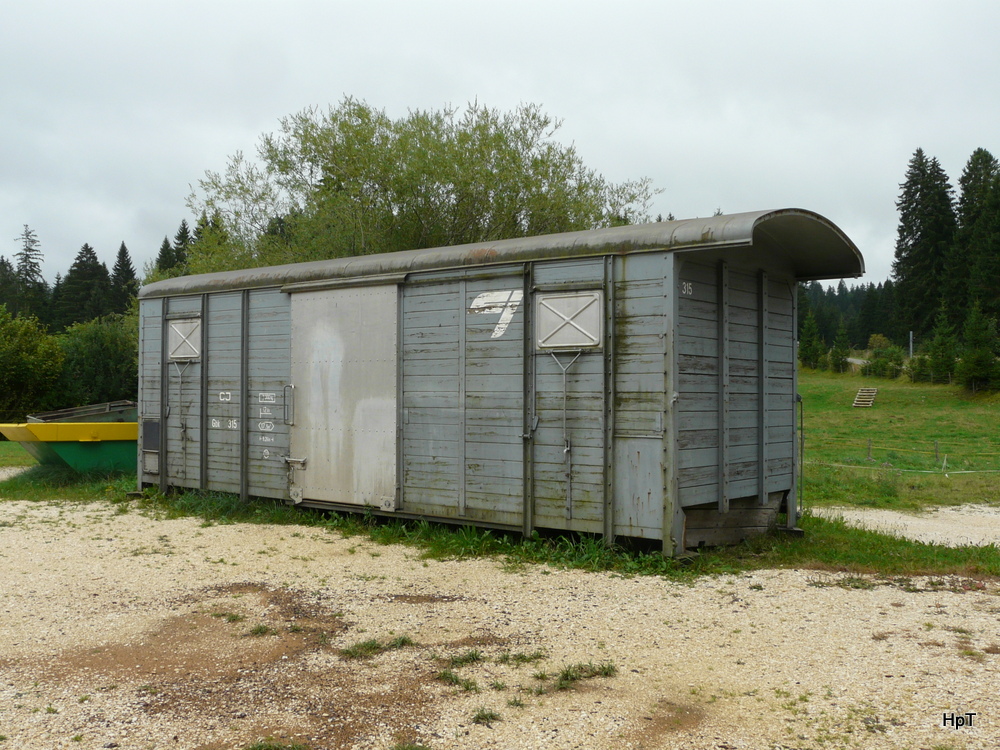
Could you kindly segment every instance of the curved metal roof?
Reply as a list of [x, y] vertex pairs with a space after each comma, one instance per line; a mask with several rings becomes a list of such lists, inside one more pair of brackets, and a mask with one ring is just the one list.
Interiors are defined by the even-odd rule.
[[415, 272], [548, 259], [642, 252], [665, 249], [678, 252], [701, 251], [728, 258], [742, 249], [785, 267], [799, 280], [857, 277], [864, 273], [864, 261], [858, 248], [836, 225], [818, 214], [802, 209], [781, 209], [654, 223], [353, 257], [171, 278], [142, 287], [139, 298], [345, 280], [397, 276]]

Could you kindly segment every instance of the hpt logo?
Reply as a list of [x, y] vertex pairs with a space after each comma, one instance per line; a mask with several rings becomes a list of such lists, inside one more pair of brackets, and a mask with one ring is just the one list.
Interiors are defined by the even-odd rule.
[[490, 314], [499, 314], [500, 317], [490, 338], [497, 338], [503, 336], [523, 298], [523, 290], [503, 290], [481, 293], [475, 298], [469, 308], [469, 313]]

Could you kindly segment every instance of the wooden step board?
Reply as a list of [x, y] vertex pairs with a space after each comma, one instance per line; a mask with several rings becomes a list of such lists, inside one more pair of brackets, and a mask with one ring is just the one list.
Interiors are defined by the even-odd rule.
[[856, 396], [853, 405], [855, 407], [863, 407], [865, 408], [872, 407], [878, 391], [878, 388], [860, 388]]

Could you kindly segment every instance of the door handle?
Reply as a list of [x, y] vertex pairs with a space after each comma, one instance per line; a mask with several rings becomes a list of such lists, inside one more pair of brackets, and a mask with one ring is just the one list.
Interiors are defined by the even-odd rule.
[[283, 387], [283, 423], [286, 425], [294, 425], [294, 385], [288, 384]]

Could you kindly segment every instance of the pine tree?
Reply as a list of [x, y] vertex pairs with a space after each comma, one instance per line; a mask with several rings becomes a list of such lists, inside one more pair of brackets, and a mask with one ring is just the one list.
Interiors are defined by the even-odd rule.
[[138, 288], [138, 283], [135, 269], [126, 246], [122, 241], [111, 274], [111, 312], [121, 314], [128, 310], [131, 298], [137, 296]]
[[[997, 271], [990, 255], [989, 243], [982, 243], [983, 230], [993, 217], [989, 217], [991, 193], [1000, 169], [997, 159], [987, 150], [980, 148], [975, 151], [969, 159], [959, 180], [960, 193], [957, 204], [957, 232], [947, 261], [943, 285], [952, 325], [960, 325], [966, 317], [973, 298], [979, 298], [982, 303], [990, 305], [995, 297], [996, 276], [992, 283], [981, 275]], [[999, 310], [984, 308], [988, 314], [996, 314]], [[992, 248], [994, 256], [999, 248]]]
[[5, 306], [7, 310], [14, 312], [16, 304], [18, 289], [18, 281], [14, 267], [6, 257], [0, 255], [0, 305]]
[[43, 256], [37, 236], [26, 223], [22, 234], [16, 239], [21, 242], [21, 248], [14, 254], [15, 264], [15, 274], [18, 287], [14, 307], [9, 311], [13, 314], [39, 316], [46, 311], [48, 299], [48, 287], [42, 275], [41, 266]]
[[105, 265], [101, 263], [92, 247], [85, 243], [81, 248], [61, 284], [59, 308], [55, 310], [57, 327], [66, 328], [74, 323], [87, 321], [109, 314], [111, 310], [110, 290], [111, 291], [110, 277]]
[[158, 271], [165, 272], [171, 270], [175, 265], [175, 261], [173, 248], [168, 238], [165, 235], [155, 262], [155, 266]]
[[937, 383], [949, 383], [955, 370], [957, 342], [953, 329], [949, 321], [950, 317], [946, 308], [942, 307], [937, 316], [931, 342], [927, 349], [930, 380]]
[[900, 217], [893, 266], [899, 316], [904, 329], [913, 331], [921, 338], [931, 330], [934, 317], [943, 296], [942, 282], [945, 277], [946, 259], [951, 249], [957, 225], [952, 188], [937, 158], [928, 158], [919, 147], [910, 161], [905, 181], [901, 186], [901, 193], [897, 205]]
[[187, 264], [188, 252], [193, 240], [186, 220], [182, 219], [181, 223], [175, 236], [173, 246], [173, 255], [174, 259], [172, 268], [185, 268]]
[[841, 322], [836, 335], [833, 346], [830, 353], [830, 369], [835, 372], [843, 373], [849, 369], [850, 344], [845, 324]]
[[969, 312], [963, 331], [963, 349], [961, 358], [956, 367], [956, 378], [969, 390], [976, 391], [995, 384], [998, 372], [996, 355], [997, 351], [997, 325], [995, 319], [987, 316], [983, 313], [978, 302], [975, 302]]
[[820, 361], [825, 352], [825, 344], [821, 338], [815, 316], [810, 311], [804, 323], [799, 345], [799, 359], [803, 366], [815, 369], [819, 366]]
[[969, 281], [969, 297], [979, 300], [985, 315], [992, 317], [1000, 317], [1000, 175], [993, 177], [983, 194], [980, 211], [968, 231], [967, 252], [969, 259], [969, 267], [965, 274]]

